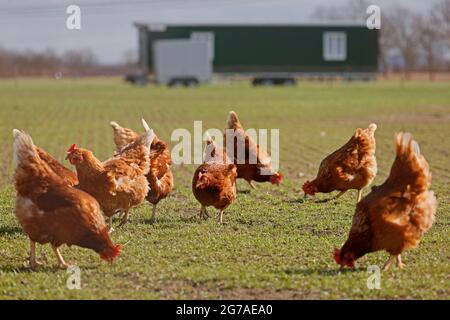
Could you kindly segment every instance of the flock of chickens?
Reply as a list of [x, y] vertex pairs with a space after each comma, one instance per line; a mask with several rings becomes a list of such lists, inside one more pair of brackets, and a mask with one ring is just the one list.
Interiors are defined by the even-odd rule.
[[[91, 151], [72, 145], [67, 152], [67, 159], [76, 169], [76, 174], [62, 165], [42, 149], [34, 145], [31, 137], [23, 131], [13, 130], [15, 167], [14, 179], [17, 193], [15, 211], [18, 220], [30, 240], [29, 266], [33, 269], [41, 265], [36, 256], [36, 244], [51, 244], [60, 267], [68, 268], [58, 248], [63, 244], [74, 245], [94, 250], [102, 259], [111, 262], [120, 254], [121, 246], [112, 242], [109, 234], [113, 231], [112, 217], [119, 213], [122, 226], [128, 222], [130, 209], [141, 204], [146, 200], [153, 205], [152, 223], [156, 222], [157, 204], [171, 193], [173, 186], [172, 162], [168, 145], [156, 136], [143, 119], [145, 133], [141, 135], [116, 123], [111, 121], [117, 150], [112, 158], [103, 162], [97, 159]], [[362, 190], [372, 182], [377, 173], [375, 133], [377, 126], [373, 123], [366, 129], [358, 129], [346, 144], [325, 158], [320, 165], [316, 180], [304, 182], [303, 189], [306, 195], [339, 191], [336, 199], [349, 190], [354, 189], [358, 191], [357, 205], [348, 239], [341, 249], [335, 249], [334, 260], [342, 267], [353, 267], [355, 260], [371, 252], [385, 250], [391, 255], [384, 269], [388, 269], [393, 262], [402, 267], [400, 255], [403, 251], [417, 246], [423, 234], [433, 224], [437, 203], [433, 192], [429, 190], [431, 183], [431, 173], [427, 162], [420, 152], [418, 145], [409, 133], [398, 133], [396, 140], [397, 155], [388, 178], [382, 185], [374, 187], [368, 195], [362, 198]], [[268, 182], [278, 185], [282, 182], [282, 175], [272, 169], [270, 155], [247, 134], [233, 110], [228, 116], [227, 127], [234, 133], [232, 141], [227, 142], [228, 135], [224, 133], [224, 143], [220, 147], [208, 136], [206, 143], [204, 162], [195, 171], [192, 183], [193, 195], [201, 203], [200, 218], [209, 217], [206, 207], [212, 206], [220, 211], [219, 220], [222, 224], [224, 210], [236, 200], [236, 179], [243, 178], [254, 188], [253, 182]], [[237, 147], [245, 145], [245, 163], [237, 160]], [[234, 152], [227, 152], [227, 146], [234, 146]], [[109, 220], [109, 225], [105, 224], [105, 215]]]

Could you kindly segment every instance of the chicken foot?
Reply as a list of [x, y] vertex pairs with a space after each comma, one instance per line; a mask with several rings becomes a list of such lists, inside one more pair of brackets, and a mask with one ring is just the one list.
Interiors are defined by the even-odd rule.
[[401, 255], [400, 254], [396, 256], [396, 266], [401, 269], [406, 266], [402, 263], [401, 259]]
[[404, 267], [404, 265], [401, 260], [401, 255], [399, 254], [397, 255], [390, 255], [390, 256], [388, 260], [383, 267], [383, 271], [385, 271], [389, 270], [390, 266], [395, 262], [397, 267], [402, 268]]
[[69, 268], [69, 266], [64, 260], [59, 250], [59, 247], [53, 246], [52, 244], [52, 248], [57, 258], [58, 262], [58, 266], [63, 269], [65, 269]]
[[36, 257], [36, 243], [30, 239], [30, 248], [29, 263], [32, 270], [36, 269], [37, 267], [42, 265], [42, 263], [37, 260]]

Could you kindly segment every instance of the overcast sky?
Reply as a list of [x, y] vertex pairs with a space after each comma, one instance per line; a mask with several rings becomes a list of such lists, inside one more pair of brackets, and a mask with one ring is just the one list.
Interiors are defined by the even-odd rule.
[[[267, 21], [303, 22], [308, 20], [312, 11], [319, 5], [325, 6], [328, 4], [336, 6], [347, 2], [346, 0], [185, 0], [34, 0], [0, 0], [0, 46], [7, 49], [23, 50], [30, 49], [39, 51], [51, 48], [59, 52], [71, 49], [90, 48], [102, 63], [114, 63], [123, 61], [125, 51], [137, 50], [137, 36], [136, 31], [132, 24], [136, 21], [147, 22], [155, 21], [180, 22], [195, 22], [246, 21], [251, 20], [260, 22]], [[381, 6], [382, 10], [393, 4], [400, 4], [418, 12], [424, 12], [439, 0], [374, 0], [370, 2]], [[66, 7], [71, 4], [75, 4], [81, 7], [81, 30], [75, 30], [69, 31], [66, 27]]]

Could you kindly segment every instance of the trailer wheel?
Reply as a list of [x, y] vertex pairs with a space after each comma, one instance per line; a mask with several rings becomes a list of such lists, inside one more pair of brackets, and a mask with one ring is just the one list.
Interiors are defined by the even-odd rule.
[[184, 82], [184, 86], [187, 87], [195, 87], [199, 85], [199, 81], [197, 79], [193, 78], [191, 79], [186, 79]]
[[289, 79], [285, 79], [283, 83], [284, 85], [289, 86], [294, 86], [296, 85], [296, 81], [295, 79], [287, 78]]
[[261, 85], [261, 79], [257, 78], [255, 78], [252, 80], [252, 84], [253, 86], [257, 86]]
[[264, 79], [261, 81], [261, 85], [264, 86], [273, 86], [275, 82], [274, 81], [273, 79]]
[[265, 78], [254, 78], [252, 82], [253, 86], [271, 86], [275, 84], [274, 80], [273, 79]]
[[173, 87], [182, 87], [184, 85], [183, 82], [178, 79], [172, 79], [168, 84], [168, 86], [172, 88]]
[[169, 87], [194, 87], [199, 85], [199, 81], [195, 78], [173, 78], [175, 79], [171, 79], [168, 84]]

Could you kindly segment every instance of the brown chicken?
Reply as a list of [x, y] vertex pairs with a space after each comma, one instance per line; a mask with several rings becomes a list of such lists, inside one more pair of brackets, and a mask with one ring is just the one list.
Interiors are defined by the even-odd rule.
[[[98, 253], [103, 260], [113, 261], [120, 253], [121, 246], [113, 244], [108, 233], [108, 229], [102, 216], [98, 202], [88, 194], [71, 186], [53, 169], [56, 162], [52, 161], [53, 167], [41, 158], [44, 151], [35, 146], [30, 136], [18, 130], [14, 130], [14, 155], [16, 164], [14, 176], [17, 195], [15, 209], [16, 216], [24, 231], [30, 239], [30, 253], [29, 260], [31, 268], [35, 268], [41, 264], [36, 258], [36, 243], [45, 244], [50, 243], [61, 267], [68, 267], [61, 255], [59, 248], [62, 244], [73, 245], [91, 249]], [[58, 168], [63, 166], [58, 164]]]
[[[228, 155], [233, 161], [237, 168], [238, 178], [245, 179], [254, 190], [256, 188], [252, 181], [261, 182], [269, 182], [278, 185], [282, 183], [282, 174], [274, 171], [272, 167], [271, 159], [267, 151], [255, 143], [251, 137], [246, 133], [235, 112], [231, 111], [228, 117], [226, 132], [224, 135], [224, 145]], [[244, 158], [240, 160], [240, 153], [238, 150], [241, 145], [246, 149], [242, 153]], [[232, 154], [230, 153], [231, 149], [229, 145], [232, 145], [234, 150]], [[233, 138], [233, 142], [228, 142], [230, 138]]]
[[431, 183], [431, 174], [428, 163], [420, 153], [418, 144], [414, 141], [409, 133], [399, 133], [396, 138], [397, 154], [388, 178], [382, 185], [372, 188], [371, 192], [358, 203], [353, 220], [352, 226], [347, 240], [341, 250], [335, 248], [335, 261], [342, 266], [354, 267], [354, 261], [368, 253], [386, 249], [390, 256], [384, 267], [386, 271], [395, 260], [397, 267], [403, 267], [400, 255], [404, 250], [414, 248], [418, 245], [422, 236], [432, 225], [435, 215], [437, 203], [433, 192], [429, 190]]
[[[223, 157], [224, 153], [217, 151], [220, 149], [215, 146], [213, 141], [208, 139], [207, 143], [207, 147], [205, 151], [208, 150], [218, 156], [206, 158], [204, 163], [198, 167], [194, 174], [192, 185], [194, 197], [201, 203], [200, 218], [209, 218], [206, 207], [212, 206], [220, 211], [219, 218], [219, 222], [223, 224], [223, 213], [226, 208], [236, 200], [236, 188], [237, 170], [235, 165], [231, 163], [225, 163]], [[208, 148], [209, 145], [211, 149]]]
[[76, 168], [79, 181], [79, 188], [93, 196], [99, 203], [104, 213], [109, 219], [110, 227], [112, 231], [112, 217], [118, 210], [124, 213], [120, 226], [127, 223], [130, 209], [135, 206], [140, 205], [145, 199], [148, 193], [149, 189], [148, 183], [145, 175], [149, 173], [150, 167], [150, 146], [154, 136], [153, 132], [149, 131], [143, 135], [137, 140], [131, 144], [124, 146], [116, 156], [104, 162], [102, 162], [95, 157], [91, 151], [79, 148], [74, 144], [68, 151], [67, 158]]
[[368, 128], [363, 130], [358, 128], [348, 142], [339, 149], [328, 156], [321, 162], [317, 176], [313, 181], [306, 181], [303, 186], [303, 191], [307, 194], [313, 196], [318, 192], [325, 193], [329, 193], [335, 191], [340, 191], [340, 193], [332, 199], [337, 199], [350, 189], [358, 189], [357, 202], [359, 202], [362, 196], [362, 189], [370, 184], [376, 176], [377, 170], [377, 166], [375, 154], [376, 144], [374, 134], [377, 127], [375, 124], [370, 124]]
[[[155, 136], [151, 146], [150, 158], [151, 166], [150, 172], [147, 175], [147, 179], [150, 186], [150, 190], [146, 198], [153, 206], [152, 216], [150, 222], [155, 224], [156, 220], [157, 210], [157, 204], [171, 193], [173, 189], [173, 175], [170, 167], [172, 163], [170, 151], [167, 143]], [[132, 130], [120, 126], [115, 122], [110, 122], [114, 130], [114, 140], [117, 148], [120, 149], [126, 144], [133, 142], [139, 135]], [[141, 120], [146, 131], [151, 130], [145, 120]]]

